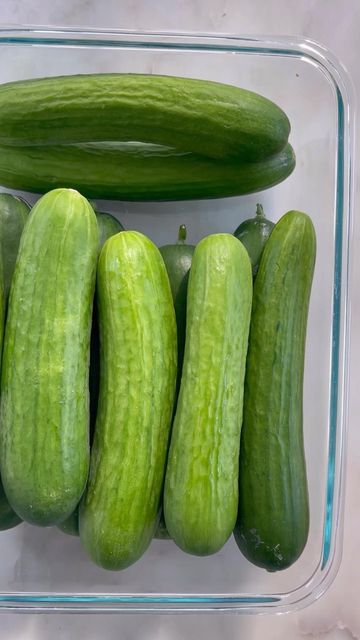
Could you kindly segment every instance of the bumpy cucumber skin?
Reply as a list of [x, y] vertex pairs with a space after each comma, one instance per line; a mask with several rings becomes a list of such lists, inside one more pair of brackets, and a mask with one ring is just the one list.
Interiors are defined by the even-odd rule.
[[170, 76], [134, 74], [90, 74], [36, 79], [8, 83], [0, 85], [0, 143], [13, 145], [46, 144], [116, 140], [130, 140], [171, 145], [181, 150], [191, 151], [214, 158], [243, 157], [251, 161], [265, 158], [281, 150], [286, 144], [290, 131], [289, 120], [283, 111], [271, 101], [255, 93], [234, 86], [208, 81]]
[[30, 523], [47, 526], [61, 522], [74, 510], [84, 490], [89, 467], [89, 407], [88, 374], [91, 319], [98, 250], [98, 229], [94, 212], [88, 202], [78, 193], [72, 190], [60, 189], [47, 194], [37, 202], [28, 219], [21, 239], [18, 257], [11, 286], [5, 335], [1, 387], [1, 472], [5, 491], [10, 503], [18, 515]]
[[188, 287], [187, 328], [182, 380], [170, 445], [164, 492], [164, 513], [167, 530], [178, 546], [188, 553], [203, 555], [215, 553], [224, 545], [234, 528], [238, 505], [238, 472], [244, 376], [252, 296], [252, 277], [250, 260], [245, 249], [235, 237], [229, 234], [214, 234], [203, 239], [196, 247], [193, 258]]
[[30, 208], [24, 200], [10, 194], [4, 193], [0, 193], [0, 242], [2, 255], [5, 299], [7, 300], [18, 251], [21, 235], [29, 214]]
[[251, 562], [270, 571], [285, 569], [295, 562], [304, 549], [308, 537], [309, 513], [306, 467], [304, 455], [302, 413], [304, 357], [308, 308], [315, 261], [316, 243], [314, 227], [309, 217], [302, 212], [290, 211], [281, 218], [274, 228], [265, 247], [255, 282], [244, 396], [244, 417], [241, 443], [239, 485], [239, 511], [235, 534], [235, 538], [240, 549]]
[[274, 186], [286, 179], [295, 168], [295, 154], [289, 143], [277, 154], [260, 162], [219, 161], [154, 145], [135, 144], [100, 144], [27, 147], [0, 146], [0, 183], [6, 187], [38, 193], [44, 193], [53, 188], [65, 186], [79, 190], [83, 195], [90, 198], [113, 199], [132, 201], [166, 201], [229, 197], [257, 192]]
[[159, 251], [150, 240], [138, 232], [124, 231], [110, 238], [103, 247], [98, 266], [97, 293], [100, 325], [101, 367], [99, 406], [92, 452], [88, 486], [80, 507], [80, 535], [83, 545], [94, 562], [107, 569], [118, 570], [129, 566], [142, 555], [152, 540], [159, 521], [162, 489], [175, 388], [177, 348], [175, 315], [167, 273]]

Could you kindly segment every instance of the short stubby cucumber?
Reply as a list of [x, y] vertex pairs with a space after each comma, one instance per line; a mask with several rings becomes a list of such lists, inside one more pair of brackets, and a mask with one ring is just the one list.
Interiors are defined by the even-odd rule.
[[258, 162], [248, 162], [235, 160], [219, 161], [157, 145], [137, 143], [103, 144], [95, 144], [25, 147], [0, 146], [0, 184], [10, 188], [39, 193], [44, 193], [53, 188], [66, 186], [77, 189], [85, 196], [90, 198], [115, 199], [133, 201], [167, 201], [236, 196], [261, 191], [282, 182], [291, 174], [295, 166], [295, 155], [290, 143], [275, 155]]
[[29, 214], [30, 206], [22, 199], [9, 193], [0, 193], [0, 243], [2, 255], [4, 279], [5, 298], [7, 299], [9, 293], [11, 281], [16, 261], [21, 235]]
[[178, 354], [178, 365], [176, 395], [176, 401], [180, 385], [185, 344], [186, 324], [186, 312], [187, 296], [188, 278], [195, 246], [186, 243], [186, 225], [180, 225], [177, 244], [171, 244], [160, 247], [160, 251], [166, 267], [169, 278], [174, 304], [177, 326]]
[[104, 141], [138, 141], [164, 144], [214, 158], [239, 157], [257, 161], [275, 154], [285, 146], [290, 132], [290, 123], [285, 113], [275, 104], [259, 94], [231, 85], [205, 80], [150, 74], [107, 74], [103, 73], [30, 79], [0, 85], [0, 143], [11, 145], [51, 144]]
[[152, 540], [160, 518], [161, 499], [176, 380], [177, 343], [175, 315], [167, 272], [160, 253], [154, 244], [142, 234], [134, 231], [123, 231], [108, 239], [101, 252], [98, 267], [97, 294], [100, 328], [100, 382], [99, 405], [91, 456], [90, 474], [86, 492], [80, 506], [79, 526], [82, 543], [94, 562], [106, 569], [119, 570], [131, 565], [142, 555]]
[[266, 218], [261, 204], [257, 204], [255, 217], [244, 220], [237, 228], [234, 232], [234, 236], [240, 240], [247, 250], [252, 263], [253, 277], [255, 277], [257, 273], [263, 249], [274, 226], [274, 223], [270, 220]]
[[10, 291], [4, 346], [1, 387], [1, 412], [0, 451], [1, 473], [5, 491], [11, 505], [18, 515], [30, 523], [45, 526], [60, 523], [74, 510], [84, 490], [89, 467], [89, 403], [88, 376], [91, 321], [98, 251], [98, 228], [95, 215], [89, 203], [77, 191], [60, 189], [48, 193], [38, 201], [32, 210], [23, 232]]
[[244, 417], [241, 442], [239, 484], [239, 509], [235, 538], [240, 549], [251, 562], [270, 571], [285, 569], [295, 562], [304, 549], [308, 537], [309, 519], [308, 494], [303, 439], [303, 374], [308, 308], [315, 261], [316, 247], [315, 231], [310, 218], [303, 212], [290, 211], [278, 221], [265, 245], [255, 281], [244, 396]]
[[164, 513], [167, 530], [178, 546], [188, 553], [203, 555], [215, 553], [223, 546], [233, 531], [236, 520], [238, 504], [238, 473], [244, 378], [252, 295], [252, 279], [251, 264], [246, 248], [231, 234], [214, 234], [202, 239], [195, 249], [189, 278], [185, 351], [180, 391], [173, 427], [164, 489]]

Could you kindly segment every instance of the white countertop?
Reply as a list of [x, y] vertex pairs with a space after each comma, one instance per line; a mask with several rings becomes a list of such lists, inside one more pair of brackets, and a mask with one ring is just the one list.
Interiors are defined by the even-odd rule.
[[[346, 640], [360, 637], [360, 614], [358, 585], [360, 573], [359, 544], [360, 518], [360, 433], [357, 422], [360, 411], [360, 394], [356, 391], [360, 380], [360, 361], [358, 356], [360, 343], [360, 291], [354, 286], [352, 305], [352, 350], [348, 452], [348, 462], [343, 559], [339, 573], [329, 591], [316, 603], [298, 613], [279, 616], [179, 616], [31, 615], [0, 614], [0, 638], [21, 640], [49, 638], [114, 638], [154, 640], [176, 640], [182, 638], [265, 640], [294, 640], [308, 637], [330, 640]], [[360, 28], [360, 3], [356, 0], [252, 0], [246, 3], [239, 0], [176, 0], [170, 3], [160, 0], [107, 0], [101, 3], [94, 0], [54, 0], [50, 3], [43, 0], [1, 0], [0, 19], [2, 24], [26, 24], [136, 29], [215, 32], [243, 34], [270, 34], [301, 35], [321, 42], [331, 49], [347, 68], [358, 93], [360, 89], [359, 42]], [[360, 162], [356, 168], [356, 186], [354, 228], [354, 284], [360, 276], [360, 268], [358, 246], [360, 227], [356, 214], [360, 194], [359, 189]]]

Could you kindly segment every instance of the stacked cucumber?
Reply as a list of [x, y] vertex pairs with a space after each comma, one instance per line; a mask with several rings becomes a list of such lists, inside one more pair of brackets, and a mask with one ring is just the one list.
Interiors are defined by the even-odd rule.
[[167, 77], [107, 74], [20, 82], [0, 86], [0, 182], [11, 187], [45, 192], [30, 212], [23, 200], [0, 194], [0, 321], [5, 328], [2, 355], [0, 414], [0, 528], [11, 528], [22, 520], [40, 526], [56, 526], [79, 537], [90, 558], [104, 569], [125, 569], [143, 555], [154, 537], [169, 537], [188, 554], [209, 555], [221, 549], [232, 533], [243, 554], [252, 562], [271, 571], [287, 568], [299, 557], [306, 543], [309, 528], [308, 495], [302, 433], [302, 393], [307, 316], [315, 258], [315, 231], [308, 215], [290, 210], [275, 225], [266, 219], [261, 208], [233, 233], [208, 234], [196, 247], [186, 244], [186, 228], [180, 227], [178, 244], [159, 248], [139, 231], [125, 231], [115, 218], [95, 211], [86, 197], [125, 197], [137, 200], [225, 196], [260, 190], [285, 179], [294, 168], [294, 154], [288, 142], [290, 127], [287, 117], [276, 105], [251, 92], [215, 83]]

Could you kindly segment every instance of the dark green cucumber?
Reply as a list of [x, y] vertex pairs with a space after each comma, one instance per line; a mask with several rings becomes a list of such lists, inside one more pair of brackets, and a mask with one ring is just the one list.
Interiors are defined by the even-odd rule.
[[186, 339], [181, 386], [173, 427], [164, 489], [164, 513], [167, 530], [178, 546], [187, 552], [198, 555], [213, 554], [221, 548], [232, 533], [236, 520], [238, 501], [238, 472], [244, 376], [252, 297], [252, 279], [250, 258], [242, 244], [231, 234], [214, 234], [203, 239], [195, 249], [189, 278]]
[[274, 223], [266, 218], [264, 214], [262, 205], [257, 204], [256, 215], [254, 218], [247, 219], [240, 224], [234, 232], [234, 236], [240, 240], [247, 250], [252, 264], [253, 276], [255, 277], [257, 273], [263, 249], [274, 226]]
[[108, 238], [125, 229], [124, 228], [121, 222], [115, 217], [109, 213], [95, 211], [96, 215], [99, 229], [99, 253]]
[[86, 492], [80, 507], [80, 538], [91, 559], [104, 568], [116, 570], [129, 566], [143, 554], [153, 538], [160, 516], [161, 498], [176, 379], [177, 344], [175, 315], [167, 273], [160, 252], [148, 238], [136, 231], [124, 231], [108, 239], [101, 252], [98, 268], [97, 293], [100, 325], [101, 363], [99, 406], [91, 457], [90, 475]]
[[159, 539], [171, 539], [171, 538], [167, 530], [164, 518], [163, 512], [162, 511], [159, 523], [155, 533], [154, 538]]
[[14, 270], [20, 240], [23, 229], [28, 217], [30, 209], [29, 205], [22, 199], [7, 193], [0, 193], [0, 243], [2, 255], [4, 283], [5, 300], [8, 298], [12, 275]]
[[87, 478], [89, 461], [89, 408], [88, 375], [91, 320], [98, 250], [98, 228], [95, 215], [89, 203], [75, 190], [59, 189], [47, 194], [37, 202], [30, 215], [23, 232], [10, 291], [4, 346], [1, 387], [1, 434], [0, 465], [5, 492], [11, 505], [19, 516], [31, 523], [46, 526], [62, 522], [75, 508], [83, 492]]
[[178, 244], [165, 245], [159, 249], [165, 264], [169, 278], [174, 305], [177, 325], [178, 355], [177, 384], [176, 399], [179, 391], [181, 377], [185, 343], [186, 323], [186, 310], [187, 298], [188, 278], [195, 246], [186, 244], [186, 228], [184, 224], [179, 227]]
[[243, 554], [253, 563], [270, 571], [285, 569], [295, 562], [302, 552], [307, 541], [309, 522], [308, 494], [303, 441], [303, 420], [302, 413], [304, 357], [309, 300], [315, 260], [316, 244], [314, 227], [309, 217], [302, 212], [290, 211], [281, 218], [274, 228], [265, 246], [255, 282], [244, 396], [244, 418], [241, 443], [239, 487], [239, 511], [235, 534], [236, 541]]
[[236, 196], [260, 191], [280, 183], [291, 174], [295, 166], [295, 155], [289, 143], [277, 154], [259, 162], [217, 161], [189, 153], [182, 153], [171, 148], [139, 143], [66, 145], [54, 147], [0, 147], [0, 184], [7, 187], [26, 191], [43, 193], [56, 187], [70, 187], [78, 190], [88, 198], [115, 199], [134, 201], [166, 201]]
[[[22, 521], [13, 510], [10, 505], [5, 494], [2, 483], [0, 478], [0, 531], [6, 530], [14, 527]], [[0, 242], [0, 356], [2, 353], [6, 302], [5, 285], [5, 281], [3, 263], [4, 248], [8, 248], [4, 246], [3, 237], [2, 235]], [[13, 206], [13, 202], [7, 198], [2, 199], [2, 194], [0, 194], [0, 228], [8, 217], [8, 213], [11, 221], [10, 225], [12, 226], [13, 216], [14, 211]], [[11, 243], [12, 236], [10, 233], [9, 238]], [[6, 235], [8, 230], [5, 231]]]
[[1, 482], [0, 483], [0, 531], [7, 530], [13, 528], [22, 522], [21, 518], [14, 512], [9, 503], [6, 496]]
[[[98, 318], [96, 300], [93, 307], [93, 315], [91, 336], [90, 359], [89, 387], [90, 391], [90, 433], [92, 436], [95, 426], [98, 402], [99, 386], [100, 352]], [[108, 238], [123, 230], [123, 225], [115, 217], [108, 213], [96, 212], [99, 232], [99, 253]]]
[[58, 528], [68, 535], [79, 536], [79, 509], [78, 505], [71, 515], [63, 522], [58, 525]]
[[14, 145], [71, 143], [95, 141], [139, 141], [163, 144], [215, 158], [240, 157], [256, 161], [277, 153], [286, 145], [290, 131], [290, 123], [284, 112], [271, 101], [255, 93], [235, 86], [209, 81], [169, 76], [134, 74], [88, 74], [43, 78], [13, 82], [0, 85], [0, 143]]

